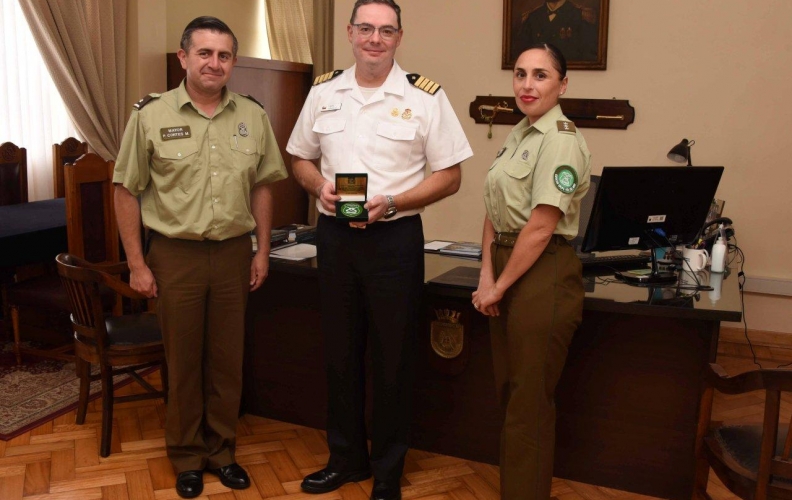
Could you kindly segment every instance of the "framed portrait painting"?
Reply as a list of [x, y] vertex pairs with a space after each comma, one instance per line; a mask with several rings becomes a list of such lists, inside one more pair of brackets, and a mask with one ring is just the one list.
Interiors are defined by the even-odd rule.
[[551, 43], [559, 48], [566, 58], [569, 69], [606, 70], [609, 0], [504, 0], [503, 42], [502, 53], [502, 69], [512, 69], [517, 58], [524, 48], [534, 43]]

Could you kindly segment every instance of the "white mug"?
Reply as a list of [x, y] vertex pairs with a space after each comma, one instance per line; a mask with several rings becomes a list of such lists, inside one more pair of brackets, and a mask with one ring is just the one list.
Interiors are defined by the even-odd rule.
[[697, 249], [685, 247], [683, 251], [683, 271], [696, 272], [706, 269], [709, 258], [709, 253], [704, 249]]

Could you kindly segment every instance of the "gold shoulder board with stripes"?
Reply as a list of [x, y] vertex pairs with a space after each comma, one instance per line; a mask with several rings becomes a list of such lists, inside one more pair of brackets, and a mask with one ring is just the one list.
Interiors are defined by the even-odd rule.
[[153, 93], [146, 96], [133, 105], [133, 108], [140, 110], [150, 102], [155, 99], [157, 99], [162, 95], [157, 93]]
[[315, 86], [329, 81], [343, 73], [343, 70], [334, 70], [336, 71], [326, 73], [315, 78], [313, 85]]
[[441, 87], [440, 85], [418, 74], [408, 74], [407, 79], [412, 85], [434, 96]]

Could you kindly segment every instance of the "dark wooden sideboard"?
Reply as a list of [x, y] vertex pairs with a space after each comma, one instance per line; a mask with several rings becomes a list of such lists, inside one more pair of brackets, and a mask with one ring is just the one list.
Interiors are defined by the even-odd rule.
[[[692, 496], [695, 467], [694, 447], [704, 366], [715, 358], [720, 321], [739, 321], [741, 316], [736, 279], [725, 279], [719, 294], [701, 292], [698, 298], [670, 290], [638, 288], [617, 284], [587, 286], [583, 324], [571, 344], [568, 359], [558, 390], [555, 476], [665, 498], [684, 499]], [[435, 255], [426, 255], [426, 327], [421, 336], [411, 444], [416, 448], [496, 464], [502, 415], [495, 398], [487, 320], [470, 307], [471, 285], [475, 283], [477, 262]], [[245, 412], [318, 428], [325, 427], [326, 395], [318, 306], [318, 291], [315, 264], [273, 262], [266, 285], [251, 295], [248, 307], [243, 408]], [[430, 344], [430, 325], [439, 310], [458, 310], [464, 330], [463, 351], [454, 359], [445, 359], [435, 354]], [[435, 278], [458, 266], [469, 269], [457, 283], [434, 283]]]

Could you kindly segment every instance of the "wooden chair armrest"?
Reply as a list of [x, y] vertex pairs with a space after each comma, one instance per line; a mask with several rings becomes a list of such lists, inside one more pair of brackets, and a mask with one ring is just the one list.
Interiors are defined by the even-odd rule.
[[792, 370], [786, 369], [763, 369], [746, 372], [730, 377], [721, 366], [711, 362], [707, 368], [705, 376], [707, 384], [720, 392], [728, 394], [739, 394], [759, 390], [771, 390], [792, 391]]
[[148, 298], [131, 288], [130, 285], [115, 277], [109, 274], [101, 273], [101, 278], [102, 284], [113, 290], [120, 295], [127, 298], [135, 300], [147, 300]]
[[113, 275], [118, 275], [125, 274], [130, 272], [128, 264], [125, 260], [117, 263], [105, 263], [99, 264], [87, 263], [86, 267], [90, 269], [95, 270], [102, 273]]

